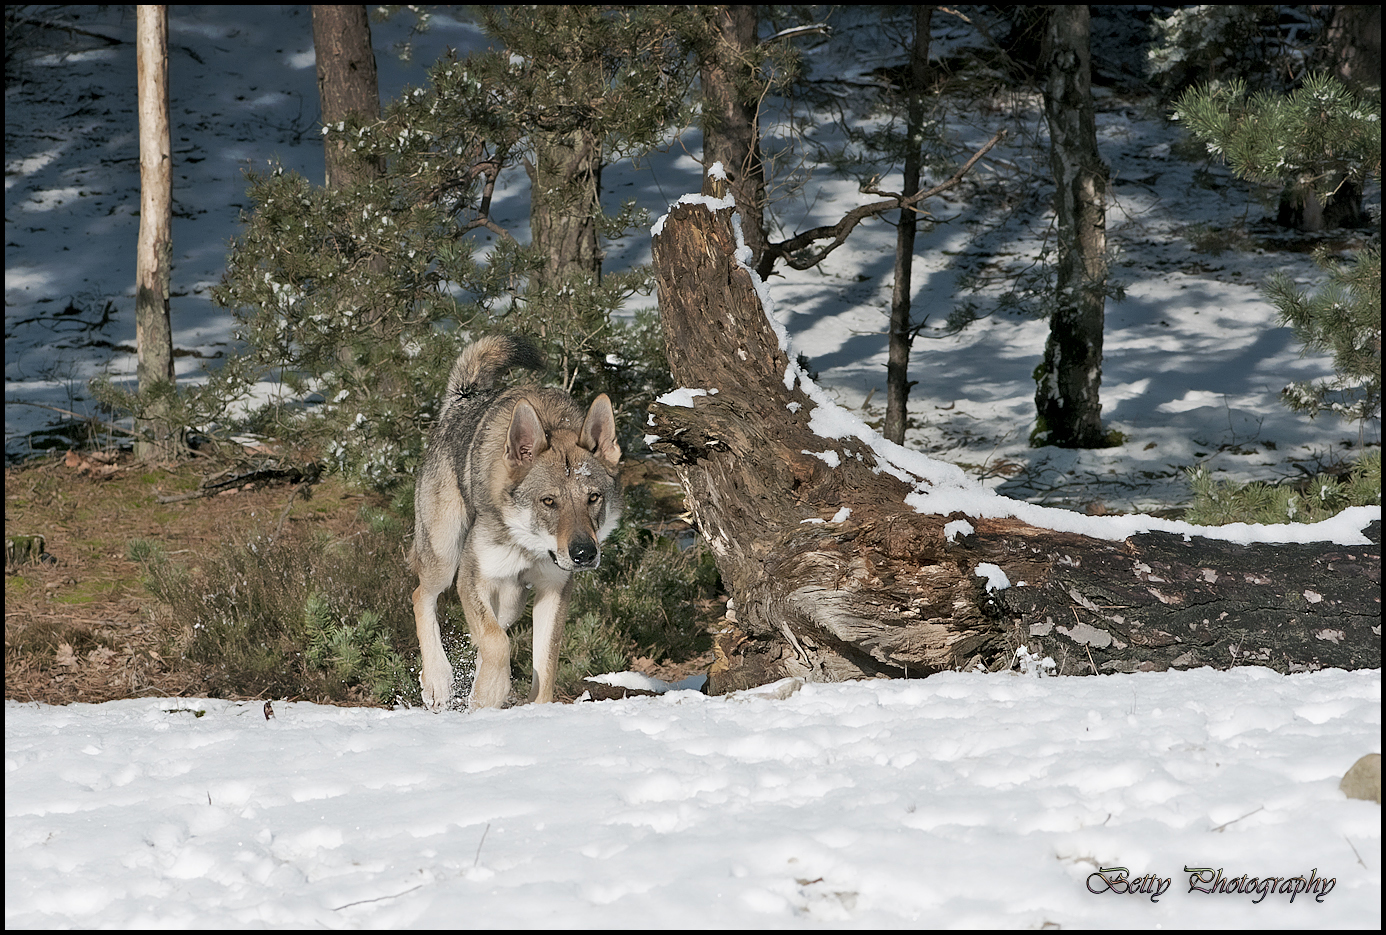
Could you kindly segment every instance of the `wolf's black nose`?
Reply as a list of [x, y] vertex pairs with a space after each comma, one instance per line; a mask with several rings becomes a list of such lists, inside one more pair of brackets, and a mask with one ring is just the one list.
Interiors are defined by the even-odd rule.
[[599, 552], [597, 544], [592, 538], [584, 537], [570, 542], [569, 551], [569, 556], [575, 566], [584, 568], [595, 567], [599, 559]]

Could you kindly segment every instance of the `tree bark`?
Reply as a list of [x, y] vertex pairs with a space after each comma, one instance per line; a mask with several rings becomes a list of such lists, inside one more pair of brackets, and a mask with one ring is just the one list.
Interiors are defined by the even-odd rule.
[[[169, 306], [171, 263], [171, 150], [169, 117], [167, 42], [167, 6], [139, 5], [136, 14], [137, 40], [137, 67], [141, 208], [137, 247], [136, 322], [137, 376], [139, 390], [144, 393], [162, 382], [173, 384], [175, 377]], [[151, 417], [139, 420], [135, 454], [142, 460], [165, 460], [177, 454], [178, 440], [167, 421], [160, 416], [165, 407], [157, 402], [151, 408]]]
[[[324, 127], [338, 125], [354, 114], [365, 120], [378, 120], [380, 113], [377, 68], [372, 46], [367, 8], [363, 5], [311, 5], [311, 11], [317, 78]], [[340, 190], [356, 181], [383, 176], [384, 164], [378, 161], [367, 162], [353, 158], [342, 139], [327, 137], [325, 141], [325, 184], [329, 190]]]
[[535, 131], [533, 135], [534, 159], [526, 161], [526, 169], [531, 181], [531, 242], [544, 258], [544, 265], [536, 272], [536, 285], [553, 290], [561, 289], [566, 281], [574, 275], [592, 278], [594, 282], [600, 282], [602, 257], [599, 241], [602, 152], [602, 141], [590, 129], [580, 127], [556, 131]]
[[1030, 439], [1035, 446], [1050, 444], [1068, 448], [1097, 448], [1107, 444], [1101, 425], [1100, 390], [1106, 284], [1105, 204], [1109, 172], [1097, 150], [1091, 87], [1088, 7], [1084, 5], [1051, 6], [1041, 61], [1046, 79], [1044, 97], [1051, 144], [1050, 163], [1056, 186], [1055, 204], [1058, 248], [1056, 295], [1043, 361], [1036, 371], [1037, 426]]
[[1325, 34], [1326, 58], [1335, 75], [1350, 87], [1359, 90], [1380, 86], [1382, 69], [1381, 54], [1381, 8], [1374, 5], [1335, 5], [1330, 23]]
[[[903, 445], [907, 419], [907, 400], [912, 383], [908, 378], [909, 361], [913, 338], [911, 311], [912, 268], [918, 213], [912, 208], [901, 208], [898, 226], [891, 311], [888, 333], [887, 402], [883, 432], [884, 438]], [[926, 82], [933, 6], [917, 5], [914, 9], [914, 38], [904, 90], [907, 104], [906, 131], [908, 146], [904, 162], [902, 192], [911, 193], [919, 190], [922, 156], [924, 109], [923, 93]]]
[[704, 171], [720, 160], [728, 176], [731, 188], [741, 212], [745, 242], [752, 252], [754, 267], [764, 253], [767, 240], [764, 220], [766, 179], [759, 139], [758, 114], [758, 89], [755, 85], [754, 58], [758, 40], [758, 17], [753, 4], [709, 7], [713, 36], [711, 48], [701, 58], [699, 71], [704, 100], [702, 127]]
[[[718, 636], [708, 690], [716, 694], [793, 675], [826, 682], [861, 677], [923, 676], [941, 670], [1010, 667], [1020, 646], [1054, 658], [1064, 673], [1254, 663], [1279, 669], [1379, 665], [1380, 522], [1370, 526], [1371, 545], [1238, 546], [1153, 533], [1114, 542], [1039, 529], [1017, 521], [968, 518], [974, 533], [947, 538], [944, 525], [962, 517], [919, 514], [904, 499], [928, 484], [888, 461], [839, 420], [813, 424], [818, 408], [762, 310], [752, 275], [737, 259], [730, 211], [693, 203], [674, 206], [653, 241], [653, 258], [669, 365], [678, 384], [707, 390], [684, 405], [655, 403], [650, 409], [652, 445], [676, 466], [694, 522], [712, 550], [735, 608], [736, 623]], [[989, 594], [975, 571], [981, 561], [999, 565], [1015, 586]]]

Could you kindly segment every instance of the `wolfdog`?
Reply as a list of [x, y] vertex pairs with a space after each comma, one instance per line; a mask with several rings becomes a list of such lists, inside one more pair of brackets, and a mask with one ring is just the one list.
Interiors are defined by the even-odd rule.
[[552, 702], [558, 658], [574, 571], [598, 568], [601, 542], [615, 528], [623, 505], [617, 475], [620, 456], [611, 401], [605, 394], [597, 396], [586, 413], [564, 391], [529, 387], [498, 388], [497, 379], [512, 366], [541, 370], [540, 354], [528, 340], [512, 336], [483, 337], [464, 349], [452, 367], [440, 414], [417, 479], [415, 533], [409, 564], [420, 580], [412, 600], [422, 660], [421, 684], [424, 703], [433, 710], [443, 710], [452, 696], [452, 670], [441, 642], [435, 600], [455, 578], [478, 661], [469, 701], [470, 708], [499, 707], [507, 702], [511, 688], [509, 626], [522, 614], [530, 588], [534, 591], [533, 680], [528, 702]]

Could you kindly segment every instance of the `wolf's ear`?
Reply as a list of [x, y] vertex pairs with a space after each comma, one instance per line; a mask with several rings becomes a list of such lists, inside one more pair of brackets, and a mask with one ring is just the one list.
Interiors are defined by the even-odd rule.
[[608, 396], [602, 393], [593, 401], [586, 418], [579, 440], [579, 445], [613, 466], [619, 462], [621, 455], [621, 450], [616, 440], [616, 431], [612, 406]]
[[507, 462], [512, 468], [528, 464], [547, 447], [547, 440], [542, 426], [532, 404], [521, 400], [515, 407], [506, 442], [505, 457]]

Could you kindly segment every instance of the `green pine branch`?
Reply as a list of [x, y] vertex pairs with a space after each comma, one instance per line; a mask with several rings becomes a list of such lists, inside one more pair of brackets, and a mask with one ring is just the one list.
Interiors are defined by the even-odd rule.
[[1333, 77], [1313, 74], [1296, 90], [1286, 95], [1267, 93], [1248, 94], [1245, 82], [1238, 80], [1221, 87], [1208, 85], [1189, 89], [1177, 100], [1173, 114], [1214, 157], [1225, 161], [1240, 178], [1267, 184], [1311, 184], [1321, 196], [1330, 196], [1345, 181], [1358, 182], [1381, 173], [1380, 102], [1364, 98]]

